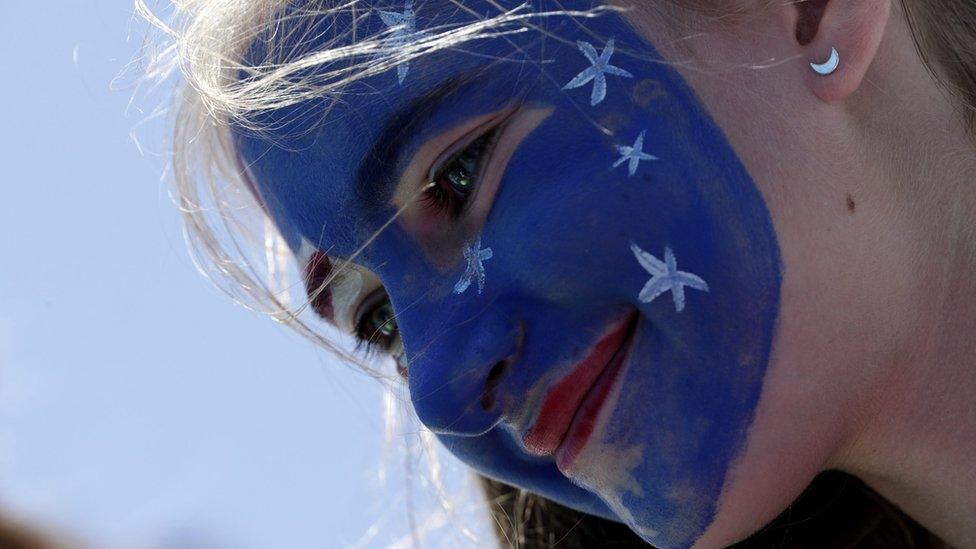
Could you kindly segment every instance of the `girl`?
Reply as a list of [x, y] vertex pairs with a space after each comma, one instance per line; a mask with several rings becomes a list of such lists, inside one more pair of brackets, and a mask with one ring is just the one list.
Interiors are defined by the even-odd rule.
[[198, 1], [182, 5], [183, 24], [167, 26], [187, 82], [177, 123], [175, 172], [190, 232], [221, 273], [245, 282], [261, 306], [313, 333], [271, 289], [280, 265], [272, 252], [263, 273], [240, 242], [266, 242], [239, 220], [261, 211], [304, 273], [309, 305], [325, 322], [356, 336], [368, 351], [393, 357], [419, 418], [453, 454], [484, 476], [593, 516], [624, 524], [639, 538], [658, 547], [721, 547], [753, 534], [795, 499], [821, 470], [838, 469], [854, 474], [947, 542], [976, 547], [976, 418], [972, 328], [976, 319], [976, 244], [970, 220], [976, 209], [976, 161], [972, 138], [976, 83], [976, 5], [969, 1], [640, 2], [606, 5], [588, 1], [380, 0], [369, 3], [301, 0]]

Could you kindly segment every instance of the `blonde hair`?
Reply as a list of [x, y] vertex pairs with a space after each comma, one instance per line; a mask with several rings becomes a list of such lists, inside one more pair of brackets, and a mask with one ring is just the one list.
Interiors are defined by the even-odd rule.
[[965, 118], [971, 134], [976, 135], [976, 0], [903, 0], [902, 2], [918, 53], [935, 80], [949, 93]]
[[[232, 143], [231, 126], [259, 132], [273, 129], [261, 125], [261, 114], [316, 98], [337, 97], [349, 83], [386, 71], [418, 57], [485, 38], [540, 29], [533, 22], [546, 17], [591, 17], [613, 8], [600, 7], [584, 11], [533, 12], [527, 3], [469, 23], [428, 28], [407, 44], [385, 40], [389, 34], [359, 37], [357, 26], [370, 13], [356, 0], [301, 0], [170, 0], [168, 16], [151, 9], [144, 0], [134, 0], [137, 12], [159, 32], [146, 46], [146, 75], [156, 81], [177, 70], [184, 82], [177, 96], [173, 136], [173, 181], [188, 243], [199, 270], [239, 304], [266, 313], [346, 360], [378, 375], [303, 319], [309, 301], [303, 290], [294, 295], [295, 275], [289, 274], [288, 249], [252, 194]], [[976, 0], [902, 0], [921, 57], [939, 83], [956, 97], [972, 129], [976, 130]], [[671, 5], [691, 9], [711, 19], [740, 15], [746, 10], [738, 1], [670, 0]], [[353, 23], [340, 35], [323, 37], [321, 32], [335, 32], [333, 25], [322, 31], [311, 21], [343, 15]], [[298, 43], [324, 43], [323, 47], [294, 56], [288, 47]], [[257, 39], [263, 39], [263, 58], [244, 60]], [[470, 12], [460, 0], [453, 0], [458, 9]], [[341, 270], [341, 266], [322, 285], [323, 289]]]
[[[134, 0], [137, 12], [159, 32], [147, 42], [145, 71], [149, 81], [158, 81], [177, 71], [184, 80], [176, 101], [173, 136], [173, 182], [190, 249], [199, 270], [239, 304], [267, 314], [342, 357], [345, 361], [378, 375], [303, 319], [308, 303], [304, 290], [294, 296], [295, 275], [289, 273], [288, 249], [252, 195], [232, 143], [230, 126], [261, 132], [269, 129], [259, 122], [264, 113], [316, 98], [337, 97], [350, 82], [383, 72], [421, 56], [482, 39], [531, 30], [545, 32], [533, 22], [546, 17], [591, 17], [613, 8], [600, 7], [584, 11], [533, 12], [527, 2], [507, 11], [499, 5], [497, 14], [466, 24], [428, 28], [407, 44], [385, 40], [389, 34], [357, 37], [357, 24], [370, 14], [355, 0], [169, 0], [167, 10], [155, 11], [143, 0]], [[976, 131], [976, 0], [902, 0], [919, 53], [936, 80], [956, 99], [972, 129]], [[667, 0], [654, 9], [676, 8], [701, 14], [704, 18], [731, 21], [749, 10], [743, 2], [728, 0]], [[353, 24], [341, 34], [327, 37], [311, 21], [341, 15], [348, 17]], [[326, 45], [294, 57], [288, 46], [305, 42]], [[244, 60], [257, 39], [263, 39], [263, 58]], [[340, 265], [324, 283], [323, 288], [342, 270]], [[458, 9], [469, 12], [461, 0], [453, 0]]]
[[[183, 78], [173, 115], [172, 170], [174, 192], [184, 223], [186, 238], [198, 269], [237, 303], [268, 315], [337, 355], [346, 364], [354, 366], [387, 383], [388, 444], [392, 439], [393, 423], [404, 420], [404, 409], [396, 410], [392, 372], [375, 368], [333, 342], [338, 339], [324, 323], [307, 318], [309, 300], [300, 274], [295, 272], [287, 246], [249, 188], [247, 175], [236, 154], [231, 127], [261, 132], [273, 129], [262, 125], [262, 114], [313, 99], [337, 97], [350, 82], [386, 71], [411, 59], [485, 38], [531, 30], [543, 32], [534, 22], [545, 17], [593, 17], [611, 8], [576, 11], [532, 12], [527, 3], [465, 25], [429, 28], [413, 42], [392, 46], [385, 34], [357, 37], [357, 23], [369, 14], [355, 0], [328, 6], [327, 0], [168, 0], [166, 10], [155, 11], [142, 0], [134, 0], [137, 12], [158, 31], [147, 43], [144, 68], [147, 82], [157, 82], [176, 72]], [[901, 0], [920, 55], [937, 81], [955, 97], [971, 128], [976, 132], [976, 0]], [[654, 9], [690, 10], [708, 20], [734, 21], [750, 9], [733, 0], [664, 0]], [[302, 23], [345, 14], [353, 24], [343, 35], [322, 37], [314, 25]], [[324, 43], [324, 47], [294, 57], [286, 46], [297, 42]], [[443, 495], [435, 453], [424, 451], [431, 459], [429, 483]], [[262, 59], [246, 59], [257, 39], [263, 39]], [[448, 515], [454, 514], [448, 497], [441, 495], [440, 504]], [[343, 270], [340, 264], [316, 292], [328, 285]], [[430, 433], [421, 429], [422, 447], [430, 449]], [[511, 519], [518, 540], [519, 513]], [[463, 0], [452, 0], [464, 11]]]
[[[587, 10], [532, 11], [528, 2], [488, 17], [476, 16], [458, 0], [453, 0], [458, 9], [477, 17], [471, 23], [428, 28], [407, 44], [388, 42], [389, 32], [359, 38], [357, 24], [370, 14], [355, 0], [334, 4], [324, 0], [171, 0], [168, 15], [157, 13], [143, 0], [134, 0], [136, 11], [158, 31], [146, 44], [145, 71], [151, 81], [159, 81], [178, 71], [184, 82], [177, 95], [174, 115], [172, 177], [189, 247], [197, 268], [237, 303], [268, 315], [376, 377], [386, 379], [389, 375], [373, 369], [359, 358], [332, 343], [333, 338], [315, 328], [323, 323], [305, 320], [310, 298], [303, 292], [291, 292], [299, 283], [289, 267], [288, 248], [250, 190], [246, 172], [236, 153], [230, 128], [269, 133], [275, 128], [263, 124], [261, 115], [313, 99], [338, 98], [347, 84], [383, 72], [421, 56], [484, 39], [533, 30], [544, 32], [533, 22], [550, 17], [592, 17], [615, 8], [599, 7]], [[312, 21], [347, 16], [353, 24], [341, 34], [322, 37], [321, 32], [335, 32], [334, 25], [320, 31]], [[298, 43], [325, 43], [324, 47], [295, 56], [288, 46]], [[352, 259], [340, 264], [316, 291], [323, 291]], [[248, 59], [253, 44], [260, 38], [263, 48], [261, 59]]]

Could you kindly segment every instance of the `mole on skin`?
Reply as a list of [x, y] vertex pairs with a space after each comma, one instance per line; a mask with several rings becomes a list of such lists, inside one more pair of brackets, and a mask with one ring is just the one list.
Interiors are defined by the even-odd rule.
[[[726, 474], [743, 445], [759, 399], [779, 311], [781, 272], [779, 248], [765, 201], [722, 132], [682, 77], [617, 13], [581, 20], [546, 18], [545, 31], [558, 39], [543, 40], [533, 31], [488, 38], [412, 59], [403, 68], [369, 76], [351, 85], [340, 102], [316, 101], [271, 112], [262, 121], [272, 132], [236, 132], [237, 146], [280, 233], [297, 254], [306, 247], [327, 254], [338, 265], [369, 243], [355, 259], [363, 282], [337, 286], [331, 313], [355, 316], [336, 323], [354, 326], [378, 308], [392, 306], [407, 365], [410, 396], [417, 415], [456, 457], [481, 473], [582, 511], [625, 522], [648, 542], [661, 547], [690, 547], [713, 519]], [[355, 22], [347, 11], [320, 18], [287, 17], [279, 36], [322, 38], [275, 45], [294, 55], [320, 48], [333, 36], [391, 35], [386, 23], [401, 15], [417, 33], [473, 22], [473, 15], [517, 7], [523, 0], [464, 0], [465, 11], [449, 0], [419, 2], [369, 2], [378, 12], [356, 19], [357, 33], [341, 33]], [[605, 397], [588, 410], [588, 429], [567, 428], [579, 435], [572, 458], [558, 462], [556, 453], [531, 452], [524, 438], [543, 417], [561, 427], [575, 410], [543, 409], [553, 391], [592, 356], [593, 372], [615, 368], [599, 393]], [[617, 359], [604, 357], [598, 345], [625, 318]], [[485, 254], [471, 277], [463, 251], [474, 245]], [[559, 4], [566, 9], [590, 9], [590, 2], [571, 0]], [[464, 186], [438, 175], [465, 171]], [[531, 0], [532, 9], [545, 12], [551, 2]], [[431, 179], [445, 195], [426, 195]], [[259, 40], [250, 59], [264, 60]], [[339, 289], [360, 294], [339, 299]]]

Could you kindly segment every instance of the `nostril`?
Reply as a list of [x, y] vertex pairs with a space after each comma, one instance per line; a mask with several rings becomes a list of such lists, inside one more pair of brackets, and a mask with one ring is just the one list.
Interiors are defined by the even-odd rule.
[[495, 400], [494, 391], [504, 373], [508, 363], [507, 359], [496, 363], [489, 372], [481, 398], [481, 404], [484, 411], [490, 411], [494, 408]]

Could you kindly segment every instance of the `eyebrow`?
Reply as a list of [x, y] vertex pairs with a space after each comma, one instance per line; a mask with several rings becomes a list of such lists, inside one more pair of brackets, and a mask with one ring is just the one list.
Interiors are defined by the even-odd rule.
[[416, 136], [416, 131], [428, 122], [429, 117], [443, 101], [462, 89], [474, 79], [471, 71], [447, 79], [394, 112], [383, 125], [370, 149], [365, 153], [356, 171], [356, 184], [359, 194], [357, 203], [367, 207], [376, 206], [388, 199], [388, 195], [399, 179], [402, 171], [401, 158], [409, 145]]

